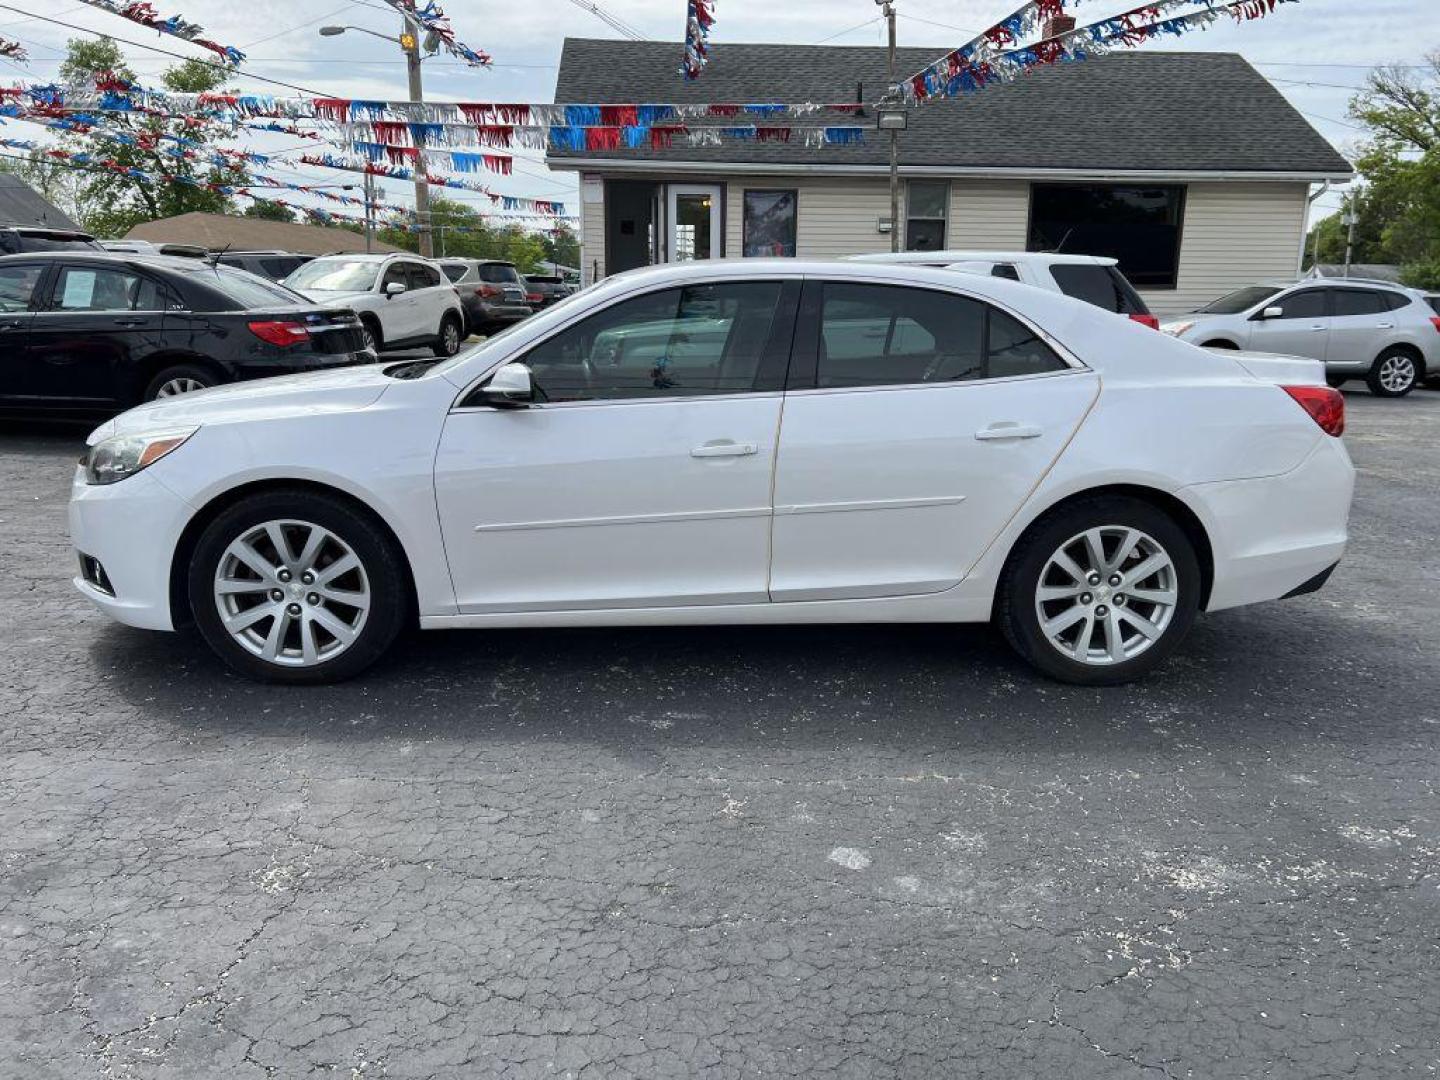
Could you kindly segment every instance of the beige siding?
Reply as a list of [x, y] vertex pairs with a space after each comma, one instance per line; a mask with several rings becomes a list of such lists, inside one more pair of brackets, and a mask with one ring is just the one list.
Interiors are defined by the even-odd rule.
[[803, 258], [826, 258], [889, 250], [889, 237], [877, 230], [878, 219], [889, 217], [888, 186], [885, 181], [866, 178], [804, 180], [779, 177], [727, 178], [726, 231], [726, 254], [738, 257], [742, 252], [743, 194], [746, 189], [796, 189], [798, 194], [797, 255]]
[[586, 285], [593, 284], [597, 277], [605, 276], [605, 208], [603, 202], [585, 202], [582, 191], [580, 202], [581, 281]]
[[980, 181], [956, 180], [951, 185], [950, 221], [947, 233], [947, 246], [953, 249], [1022, 251], [1026, 248], [1029, 208], [1029, 183], [1013, 181]]
[[1263, 280], [1295, 278], [1298, 270], [1299, 249], [1305, 225], [1308, 186], [1302, 183], [1209, 183], [1188, 184], [1177, 287], [1173, 290], [1141, 290], [1152, 311], [1161, 315], [1189, 312], [1234, 289]]

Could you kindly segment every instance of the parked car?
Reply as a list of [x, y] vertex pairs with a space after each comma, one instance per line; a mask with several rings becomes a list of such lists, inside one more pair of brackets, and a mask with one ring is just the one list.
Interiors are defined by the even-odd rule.
[[277, 250], [238, 251], [228, 250], [213, 256], [219, 264], [241, 269], [276, 282], [283, 282], [298, 268], [313, 260], [316, 256]]
[[870, 254], [851, 257], [853, 261], [927, 266], [1010, 279], [1051, 291], [1059, 292], [1129, 318], [1151, 328], [1158, 328], [1159, 322], [1118, 267], [1118, 260], [1106, 257], [1038, 252], [968, 251], [943, 251]]
[[158, 244], [143, 240], [122, 239], [120, 240], [103, 240], [98, 243], [101, 248], [109, 253], [124, 254], [166, 255], [188, 258], [203, 259], [210, 255], [209, 249], [202, 246], [171, 243]]
[[522, 277], [527, 287], [527, 301], [539, 308], [548, 307], [570, 295], [573, 291], [559, 275], [527, 274]]
[[0, 225], [0, 255], [36, 252], [61, 251], [103, 251], [99, 242], [90, 234], [74, 230], [16, 225]]
[[323, 306], [243, 272], [190, 259], [77, 251], [0, 257], [0, 352], [4, 357], [4, 377], [0, 381], [0, 410], [15, 412], [59, 411], [79, 414], [112, 413], [140, 402], [231, 382], [372, 361], [375, 355], [364, 350], [362, 330], [353, 313], [341, 307]]
[[1440, 316], [1426, 301], [1422, 292], [1387, 283], [1355, 280], [1315, 279], [1294, 283], [1271, 283], [1246, 287], [1221, 297], [1196, 313], [1177, 317], [1161, 326], [1166, 333], [1186, 341], [1214, 348], [1256, 350], [1310, 357], [1324, 363], [1331, 386], [1362, 377], [1376, 396], [1393, 397], [1406, 395], [1430, 372], [1440, 372]]
[[419, 257], [401, 254], [344, 254], [319, 257], [298, 268], [285, 280], [284, 285], [320, 303], [350, 307], [359, 314], [366, 336], [366, 346], [376, 352], [426, 346], [441, 358], [457, 354], [465, 337], [464, 313], [458, 293], [436, 263]]
[[529, 317], [534, 311], [525, 300], [525, 289], [513, 263], [498, 260], [446, 259], [439, 264], [446, 277], [455, 287], [464, 306], [467, 332], [488, 335]]
[[[140, 407], [95, 430], [71, 494], [70, 519], [82, 593], [118, 621], [164, 631], [193, 623], [218, 654], [245, 675], [281, 682], [321, 682], [352, 676], [378, 659], [407, 622], [428, 628], [856, 622], [997, 622], [1017, 651], [1053, 677], [1084, 684], [1119, 683], [1151, 669], [1179, 646], [1197, 613], [1308, 593], [1321, 587], [1344, 552], [1354, 473], [1342, 442], [1344, 397], [1325, 385], [1278, 386], [1252, 376], [1228, 354], [1191, 347], [1064, 297], [1003, 280], [920, 268], [788, 260], [698, 261], [620, 274], [452, 360], [402, 362], [232, 388]], [[703, 323], [706, 344], [679, 354], [609, 348], [627, 335], [651, 339], [663, 322], [678, 345]]]

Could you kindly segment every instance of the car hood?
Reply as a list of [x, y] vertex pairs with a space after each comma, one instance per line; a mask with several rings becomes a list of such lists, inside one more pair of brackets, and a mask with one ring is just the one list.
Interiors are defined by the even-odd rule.
[[343, 306], [374, 298], [376, 294], [368, 290], [354, 291], [337, 291], [307, 290], [301, 289], [296, 291], [313, 302], [327, 306]]
[[121, 414], [95, 430], [88, 440], [91, 444], [114, 435], [203, 426], [212, 424], [353, 411], [372, 405], [394, 383], [378, 364], [249, 381], [202, 390], [141, 405]]

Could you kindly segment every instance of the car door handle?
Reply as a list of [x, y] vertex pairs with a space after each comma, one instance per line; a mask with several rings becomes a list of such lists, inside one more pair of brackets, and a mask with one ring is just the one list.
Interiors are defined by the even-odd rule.
[[995, 423], [975, 433], [975, 439], [981, 441], [990, 441], [1028, 439], [1040, 437], [1043, 433], [1043, 428], [1037, 425], [1009, 422]]
[[753, 443], [736, 443], [728, 440], [707, 443], [691, 450], [690, 454], [691, 458], [708, 458], [750, 456], [758, 453], [758, 446]]
[[149, 320], [140, 318], [117, 318], [113, 320], [113, 325], [124, 327], [136, 327], [148, 325]]
[[26, 324], [24, 320], [6, 320], [0, 322], [0, 329], [18, 329], [23, 328]]
[[1314, 325], [1309, 328], [1313, 332], [1320, 332], [1328, 329], [1325, 325]]
[[1382, 323], [1380, 324], [1376, 324], [1376, 328], [1384, 330], [1394, 329], [1395, 325], [1394, 323]]

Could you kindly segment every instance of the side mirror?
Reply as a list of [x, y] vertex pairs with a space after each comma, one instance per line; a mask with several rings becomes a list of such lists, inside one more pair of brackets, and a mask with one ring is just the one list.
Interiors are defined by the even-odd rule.
[[1263, 320], [1274, 319], [1283, 317], [1284, 311], [1282, 306], [1275, 305], [1264, 308], [1259, 314], [1259, 318]]
[[482, 403], [494, 408], [509, 409], [525, 409], [536, 400], [531, 370], [525, 364], [516, 362], [506, 364], [499, 368], [484, 387], [479, 390], [479, 398]]
[[404, 283], [398, 282], [390, 282], [385, 286], [384, 291], [387, 297], [393, 297], [403, 294], [407, 291], [407, 287]]

